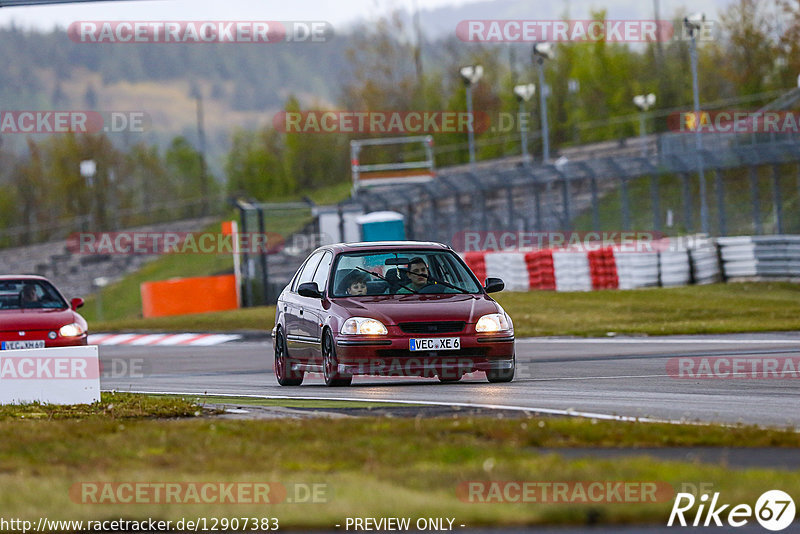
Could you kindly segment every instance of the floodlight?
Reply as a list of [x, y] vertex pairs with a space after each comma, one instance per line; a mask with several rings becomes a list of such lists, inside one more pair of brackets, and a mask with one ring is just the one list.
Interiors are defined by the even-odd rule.
[[515, 86], [513, 90], [518, 99], [519, 100], [527, 102], [535, 94], [535, 90], [536, 86], [533, 84], [524, 84]]
[[470, 85], [477, 83], [483, 75], [483, 67], [480, 65], [469, 65], [461, 68], [459, 72], [464, 82]]

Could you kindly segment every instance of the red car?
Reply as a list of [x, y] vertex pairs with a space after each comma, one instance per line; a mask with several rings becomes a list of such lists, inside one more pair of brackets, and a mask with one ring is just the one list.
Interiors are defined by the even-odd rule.
[[75, 311], [85, 303], [82, 298], [73, 298], [69, 305], [61, 293], [45, 277], [29, 275], [0, 275], [0, 350], [6, 350], [87, 345], [87, 322]]
[[301, 385], [305, 372], [321, 372], [328, 386], [349, 385], [354, 375], [414, 376], [437, 377], [444, 382], [459, 381], [466, 372], [483, 371], [490, 382], [508, 382], [513, 379], [515, 368], [515, 340], [512, 321], [500, 306], [487, 294], [504, 289], [503, 280], [488, 277], [484, 287], [458, 255], [447, 246], [436, 243], [408, 242], [372, 242], [323, 246], [313, 251], [278, 298], [275, 327], [272, 332], [274, 340], [275, 374], [280, 385]]

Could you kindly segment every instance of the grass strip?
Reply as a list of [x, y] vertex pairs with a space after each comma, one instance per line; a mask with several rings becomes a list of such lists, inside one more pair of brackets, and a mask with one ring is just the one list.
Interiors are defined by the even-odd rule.
[[403, 403], [350, 401], [319, 399], [297, 399], [281, 398], [271, 399], [247, 397], [236, 397], [207, 395], [209, 396], [196, 397], [195, 401], [203, 404], [257, 406], [276, 406], [290, 408], [330, 409], [364, 408], [369, 409], [373, 408], [400, 407], [411, 407], [416, 405]]
[[50, 420], [77, 419], [104, 419], [111, 420], [145, 418], [174, 418], [201, 415], [202, 409], [194, 401], [179, 397], [154, 396], [117, 392], [101, 392], [101, 401], [91, 404], [64, 405], [35, 403], [0, 405], [0, 421], [41, 419]]
[[[203, 418], [170, 420], [136, 418], [124, 420], [103, 415], [79, 420], [0, 420], [0, 502], [4, 516], [32, 519], [156, 518], [176, 521], [182, 518], [277, 517], [282, 528], [329, 527], [343, 523], [346, 517], [448, 517], [466, 526], [539, 524], [644, 523], [665, 524], [674, 494], [686, 483], [710, 482], [730, 502], [754, 502], [765, 490], [779, 488], [795, 495], [800, 488], [800, 472], [765, 469], [729, 470], [726, 465], [665, 461], [634, 453], [623, 459], [566, 459], [557, 453], [537, 451], [542, 447], [651, 447], [706, 446], [800, 447], [797, 432], [749, 427], [642, 424], [559, 418], [373, 418], [244, 421]], [[587, 502], [570, 493], [568, 502], [477, 502], [464, 493], [465, 484], [477, 481], [486, 484], [510, 481], [587, 483], [650, 482], [667, 485], [674, 491], [654, 502]], [[120, 482], [184, 484], [269, 483], [275, 498], [267, 504], [249, 504], [246, 497], [236, 502], [198, 502], [185, 493], [179, 501], [153, 503], [151, 497], [121, 503]], [[106, 489], [105, 498], [94, 505], [84, 492], [87, 486]]]

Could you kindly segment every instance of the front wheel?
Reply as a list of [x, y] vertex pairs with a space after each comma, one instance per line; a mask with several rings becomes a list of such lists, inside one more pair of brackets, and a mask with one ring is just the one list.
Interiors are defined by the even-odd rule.
[[352, 375], [338, 372], [338, 360], [336, 356], [335, 344], [332, 335], [330, 331], [326, 331], [324, 335], [322, 343], [323, 363], [323, 374], [326, 386], [350, 386], [352, 379]]
[[274, 350], [275, 357], [274, 366], [274, 370], [278, 383], [282, 386], [298, 386], [302, 383], [304, 376], [304, 371], [293, 371], [288, 360], [288, 354], [285, 339], [281, 330], [279, 328], [275, 336]]
[[491, 383], [503, 383], [512, 381], [515, 373], [515, 356], [514, 356], [510, 367], [502, 369], [491, 369], [486, 371], [486, 378]]

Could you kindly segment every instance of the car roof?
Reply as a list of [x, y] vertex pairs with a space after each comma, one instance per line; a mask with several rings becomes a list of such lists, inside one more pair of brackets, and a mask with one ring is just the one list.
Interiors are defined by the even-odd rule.
[[356, 251], [362, 252], [371, 250], [380, 251], [384, 251], [413, 248], [419, 250], [450, 250], [450, 247], [441, 243], [426, 241], [375, 241], [371, 242], [362, 242], [340, 243], [322, 246], [316, 250], [331, 250], [335, 253], [351, 252]]
[[49, 281], [48, 279], [42, 276], [38, 275], [22, 274], [17, 275], [0, 275], [0, 281], [13, 280], [19, 280], [42, 281]]

